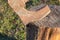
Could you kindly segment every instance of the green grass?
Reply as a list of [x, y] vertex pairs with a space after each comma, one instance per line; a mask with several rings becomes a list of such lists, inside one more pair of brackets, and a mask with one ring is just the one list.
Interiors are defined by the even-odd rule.
[[29, 0], [26, 4], [26, 9], [30, 9], [31, 7], [39, 5], [41, 2], [40, 0]]
[[[11, 39], [8, 38], [9, 36], [10, 37], [14, 38], [13, 37], [17, 40], [24, 40], [25, 38], [25, 30], [24, 26], [21, 21], [19, 17], [18, 18], [18, 14], [17, 16], [16, 14], [10, 7], [7, 2], [7, 0], [0, 0], [0, 33], [4, 35], [4, 34], [8, 36], [8, 37], [7, 37], [8, 39], [6, 39], [5, 37], [5, 39], [1, 39], [0, 37], [0, 40], [13, 40]], [[0, 36], [3, 38], [4, 38], [4, 37], [5, 36]]]
[[60, 4], [59, 0], [49, 0], [51, 1], [45, 3], [55, 5], [60, 5]]

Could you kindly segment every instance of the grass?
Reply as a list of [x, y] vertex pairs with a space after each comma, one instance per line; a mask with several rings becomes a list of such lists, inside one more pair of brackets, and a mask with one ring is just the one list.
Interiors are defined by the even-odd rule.
[[30, 9], [31, 7], [39, 5], [41, 2], [40, 0], [29, 0], [26, 4], [26, 9]]
[[16, 14], [10, 7], [7, 2], [7, 0], [0, 0], [0, 32], [2, 35], [6, 34], [4, 35], [8, 35], [7, 36], [7, 39], [5, 38], [4, 37], [6, 36], [3, 36], [0, 35], [0, 37], [5, 39], [2, 39], [0, 38], [0, 40], [12, 40], [12, 39], [8, 38], [8, 37], [12, 37], [13, 38], [13, 37], [17, 40], [25, 40], [25, 28], [20, 19], [18, 16], [17, 14], [16, 16]]

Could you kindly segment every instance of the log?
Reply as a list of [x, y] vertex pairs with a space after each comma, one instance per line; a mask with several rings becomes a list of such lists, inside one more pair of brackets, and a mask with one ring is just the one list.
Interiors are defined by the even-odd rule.
[[29, 23], [34, 21], [38, 21], [40, 19], [41, 20], [42, 19], [50, 13], [50, 8], [47, 6], [49, 5], [47, 5], [41, 9], [40, 9], [36, 11], [30, 11], [26, 9], [25, 8], [26, 4], [25, 3], [29, 0], [8, 0], [8, 2], [9, 4], [16, 13], [17, 15], [18, 13], [18, 15], [21, 19], [22, 21], [25, 25]]
[[30, 23], [29, 26], [28, 24], [26, 28], [27, 32], [26, 30], [27, 34], [26, 33], [27, 37], [26, 40], [60, 40], [60, 28], [58, 27], [44, 27], [44, 25], [40, 26], [36, 26], [34, 23]]

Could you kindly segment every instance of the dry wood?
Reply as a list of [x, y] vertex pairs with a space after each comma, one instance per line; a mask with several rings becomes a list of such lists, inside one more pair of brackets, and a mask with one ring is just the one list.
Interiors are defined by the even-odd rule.
[[25, 25], [31, 22], [36, 21], [40, 19], [41, 20], [42, 19], [50, 13], [50, 10], [47, 4], [44, 8], [43, 8], [36, 11], [29, 11], [26, 9], [25, 8], [26, 4], [25, 3], [29, 0], [8, 0], [8, 2], [9, 4], [18, 15], [21, 19], [22, 21]]

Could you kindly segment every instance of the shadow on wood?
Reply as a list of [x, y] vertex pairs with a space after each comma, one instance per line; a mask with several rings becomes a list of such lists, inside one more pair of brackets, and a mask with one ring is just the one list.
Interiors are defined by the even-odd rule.
[[36, 40], [37, 38], [38, 31], [38, 27], [32, 23], [29, 23], [26, 28], [27, 35], [26, 33], [27, 37], [27, 39], [25, 40]]

